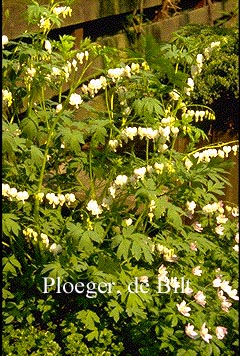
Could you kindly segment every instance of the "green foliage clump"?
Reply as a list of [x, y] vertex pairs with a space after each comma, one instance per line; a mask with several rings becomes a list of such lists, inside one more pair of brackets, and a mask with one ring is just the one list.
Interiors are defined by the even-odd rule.
[[180, 48], [195, 55], [200, 54], [204, 55], [204, 51], [215, 42], [220, 42], [219, 47], [214, 48], [209, 58], [205, 56], [203, 64], [204, 69], [196, 78], [195, 83], [196, 89], [193, 94], [193, 100], [207, 105], [211, 104], [218, 99], [229, 96], [238, 99], [239, 95], [239, 61], [238, 57], [239, 49], [239, 32], [238, 28], [220, 28], [216, 26], [189, 25], [182, 28], [175, 33], [173, 38], [172, 43], [176, 45], [179, 50]]

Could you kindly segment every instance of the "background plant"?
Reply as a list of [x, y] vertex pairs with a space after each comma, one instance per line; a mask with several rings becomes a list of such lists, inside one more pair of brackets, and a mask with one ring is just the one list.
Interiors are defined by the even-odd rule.
[[[195, 80], [190, 77], [189, 68], [196, 60], [196, 54], [165, 45], [159, 57], [151, 44], [151, 39], [146, 39], [144, 51], [127, 57], [111, 48], [103, 47], [87, 39], [81, 42], [79, 51], [74, 46], [74, 36], [63, 36], [53, 41], [49, 35], [51, 28], [59, 25], [62, 17], [71, 15], [71, 7], [52, 3], [48, 6], [41, 6], [34, 2], [28, 9], [29, 21], [33, 21], [39, 28], [35, 33], [25, 33], [17, 42], [4, 39], [3, 62], [3, 280], [4, 355], [17, 354], [27, 349], [33, 354], [48, 354], [50, 344], [61, 355], [151, 355], [155, 354], [198, 355], [234, 355], [237, 351], [237, 289], [238, 207], [224, 200], [224, 186], [228, 183], [226, 171], [232, 166], [227, 157], [238, 153], [237, 141], [209, 144], [205, 133], [196, 124], [204, 120], [215, 120], [214, 112], [203, 105], [193, 103]], [[115, 283], [112, 293], [100, 293], [93, 299], [85, 293], [57, 293], [53, 287], [48, 295], [43, 293], [43, 277], [61, 278], [62, 282]], [[182, 276], [189, 280], [191, 290], [187, 289], [182, 294], [173, 292]], [[127, 286], [135, 280], [146, 289], [149, 293], [129, 293]], [[166, 281], [167, 276], [171, 285], [170, 293], [158, 294], [158, 283]], [[101, 95], [106, 102], [101, 111], [94, 108], [94, 102]], [[187, 139], [188, 144], [183, 153], [177, 149], [179, 139]], [[199, 147], [199, 140], [204, 140], [207, 146]]]

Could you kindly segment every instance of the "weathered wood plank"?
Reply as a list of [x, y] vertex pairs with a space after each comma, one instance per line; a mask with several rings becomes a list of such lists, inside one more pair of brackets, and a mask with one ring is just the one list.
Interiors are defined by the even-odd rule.
[[[72, 16], [65, 19], [63, 25], [63, 27], [79, 24], [79, 28], [83, 23], [110, 16], [122, 14], [134, 11], [139, 5], [139, 0], [76, 0], [72, 6]], [[31, 3], [31, 0], [4, 0], [2, 6], [3, 28], [2, 32], [11, 39], [15, 38], [22, 34], [27, 29], [33, 30], [34, 27], [29, 28], [27, 24], [26, 15], [27, 6]], [[161, 5], [162, 0], [143, 0], [143, 9]], [[45, 0], [39, 0], [39, 4], [43, 5], [49, 2]], [[9, 13], [10, 16], [6, 17], [6, 9]]]

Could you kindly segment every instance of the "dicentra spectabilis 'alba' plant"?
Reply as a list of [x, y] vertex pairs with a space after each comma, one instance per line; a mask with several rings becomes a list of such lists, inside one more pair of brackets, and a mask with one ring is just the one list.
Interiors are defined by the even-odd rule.
[[[221, 45], [212, 41], [206, 45], [207, 50], [193, 57], [187, 72], [181, 72], [181, 50], [179, 50], [179, 63], [174, 67], [170, 53], [150, 58], [121, 56], [116, 49], [93, 43], [88, 39], [81, 41], [76, 50], [73, 36], [64, 35], [53, 40], [50, 30], [73, 12], [69, 2], [56, 4], [51, 1], [49, 5], [38, 5], [35, 1], [29, 8], [29, 18], [37, 27], [37, 34], [27, 32], [17, 42], [3, 37], [3, 181], [2, 188], [3, 222], [4, 321], [16, 328], [30, 328], [35, 322], [39, 330], [55, 331], [65, 354], [76, 354], [75, 338], [82, 353], [90, 355], [132, 353], [128, 346], [133, 344], [139, 354], [153, 354], [180, 355], [190, 351], [193, 356], [199, 353], [220, 355], [230, 351], [237, 336], [237, 314], [238, 228], [237, 219], [239, 212], [236, 204], [225, 201], [224, 192], [226, 166], [238, 152], [238, 141], [208, 143], [206, 133], [197, 126], [205, 120], [215, 120], [214, 112], [201, 103], [193, 105], [191, 99], [195, 89], [195, 80], [204, 72], [206, 59]], [[179, 150], [181, 140], [187, 141], [188, 145]]]

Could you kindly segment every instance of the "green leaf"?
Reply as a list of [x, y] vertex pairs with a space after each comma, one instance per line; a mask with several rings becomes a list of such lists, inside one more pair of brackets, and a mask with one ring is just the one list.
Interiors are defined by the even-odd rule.
[[90, 341], [95, 340], [93, 339], [98, 339], [98, 337], [99, 333], [97, 329], [93, 331], [86, 335], [87, 340]]
[[182, 220], [178, 212], [177, 213], [177, 208], [172, 205], [168, 207], [167, 216], [169, 223], [177, 229], [181, 227], [182, 227]]
[[38, 130], [38, 120], [36, 115], [32, 115], [29, 117], [25, 117], [21, 122], [21, 126], [23, 135], [32, 140], [37, 136]]
[[8, 213], [3, 213], [2, 216], [2, 226], [4, 234], [10, 237], [12, 237], [12, 233], [13, 234], [16, 236], [18, 236], [21, 229], [20, 225], [16, 222], [20, 219], [14, 214]]
[[64, 269], [62, 267], [60, 263], [61, 262], [55, 261], [57, 262], [45, 265], [41, 272], [41, 274], [45, 274], [48, 273], [48, 276], [53, 278], [55, 281], [57, 277], [63, 277], [68, 276], [68, 272]]
[[167, 208], [167, 197], [165, 196], [161, 197], [159, 197], [159, 198], [155, 200], [156, 206], [155, 210], [154, 211], [155, 218], [158, 219], [162, 216], [165, 212]]
[[215, 356], [219, 356], [221, 353], [220, 349], [213, 343], [212, 346], [213, 355]]
[[8, 261], [3, 268], [3, 274], [11, 274], [15, 276], [17, 276], [17, 272], [15, 267]]
[[124, 310], [119, 303], [115, 300], [111, 300], [108, 304], [108, 305], [111, 310], [109, 314], [110, 317], [113, 317], [114, 321], [117, 322], [118, 322], [118, 321], [120, 317], [120, 315]]
[[83, 237], [88, 236], [91, 240], [99, 243], [102, 242], [102, 239], [100, 235], [96, 232], [96, 230], [92, 231], [88, 231], [84, 232]]
[[205, 350], [204, 351], [204, 355], [209, 356], [213, 355], [212, 354], [212, 346], [209, 342], [209, 344], [207, 344]]
[[11, 299], [14, 298], [14, 295], [8, 290], [4, 288], [2, 290], [2, 295], [3, 299], [9, 299], [7, 298]]
[[117, 258], [120, 259], [121, 259], [122, 256], [124, 260], [127, 260], [129, 254], [130, 244], [131, 246], [131, 241], [127, 239], [123, 239], [119, 246], [117, 250]]
[[13, 322], [14, 318], [15, 317], [11, 315], [7, 317], [4, 321], [6, 324], [9, 324]]
[[95, 325], [95, 323], [99, 323], [100, 321], [100, 319], [96, 313], [90, 310], [83, 310], [77, 313], [77, 319], [81, 320], [81, 322], [85, 325], [86, 329], [95, 331], [97, 328]]
[[178, 350], [176, 356], [197, 356], [197, 352], [191, 349], [187, 349], [187, 350], [181, 348], [181, 349]]
[[9, 260], [12, 264], [14, 266], [20, 271], [21, 271], [21, 265], [17, 259], [16, 259], [15, 255], [13, 255], [9, 257]]
[[78, 246], [78, 250], [84, 250], [90, 254], [91, 253], [92, 253], [94, 247], [88, 232], [87, 230], [82, 236], [80, 239]]
[[73, 224], [75, 223], [69, 222], [66, 223], [66, 227], [68, 230], [68, 235], [69, 235], [76, 241], [78, 241], [82, 235], [83, 233], [82, 225], [79, 223]]
[[109, 256], [107, 256], [104, 254], [100, 253], [98, 256], [98, 268], [99, 270], [112, 275], [119, 275], [120, 265], [119, 261], [116, 260]]
[[178, 322], [178, 319], [176, 315], [172, 315], [171, 327], [173, 327], [177, 326]]
[[31, 145], [31, 159], [34, 165], [35, 165], [39, 168], [43, 167], [42, 166], [43, 161], [44, 157], [43, 153], [42, 152], [37, 146], [33, 145]]
[[152, 255], [150, 246], [144, 241], [139, 242], [140, 244], [140, 246], [142, 250], [142, 252], [144, 256], [145, 261], [150, 264], [153, 262], [153, 257]]
[[137, 317], [143, 318], [147, 315], [146, 314], [144, 311], [145, 307], [144, 304], [141, 299], [138, 295], [137, 293], [132, 293], [128, 295], [126, 306], [126, 311], [129, 317], [132, 317], [133, 315]]
[[136, 99], [133, 104], [133, 108], [136, 112], [136, 114], [142, 117], [143, 116], [151, 115], [153, 114], [157, 114], [163, 116], [164, 116], [164, 111], [161, 104], [158, 99], [150, 97], [145, 97], [141, 99]]
[[138, 241], [133, 241], [131, 250], [132, 252], [133, 257], [137, 259], [135, 260], [139, 260], [141, 256], [142, 252], [142, 250], [140, 246]]
[[79, 129], [75, 129], [67, 127], [61, 127], [59, 130], [59, 134], [61, 135], [66, 147], [70, 149], [73, 152], [77, 154], [79, 154], [79, 153], [81, 149], [80, 145], [85, 143], [85, 141], [83, 135], [83, 134]]

